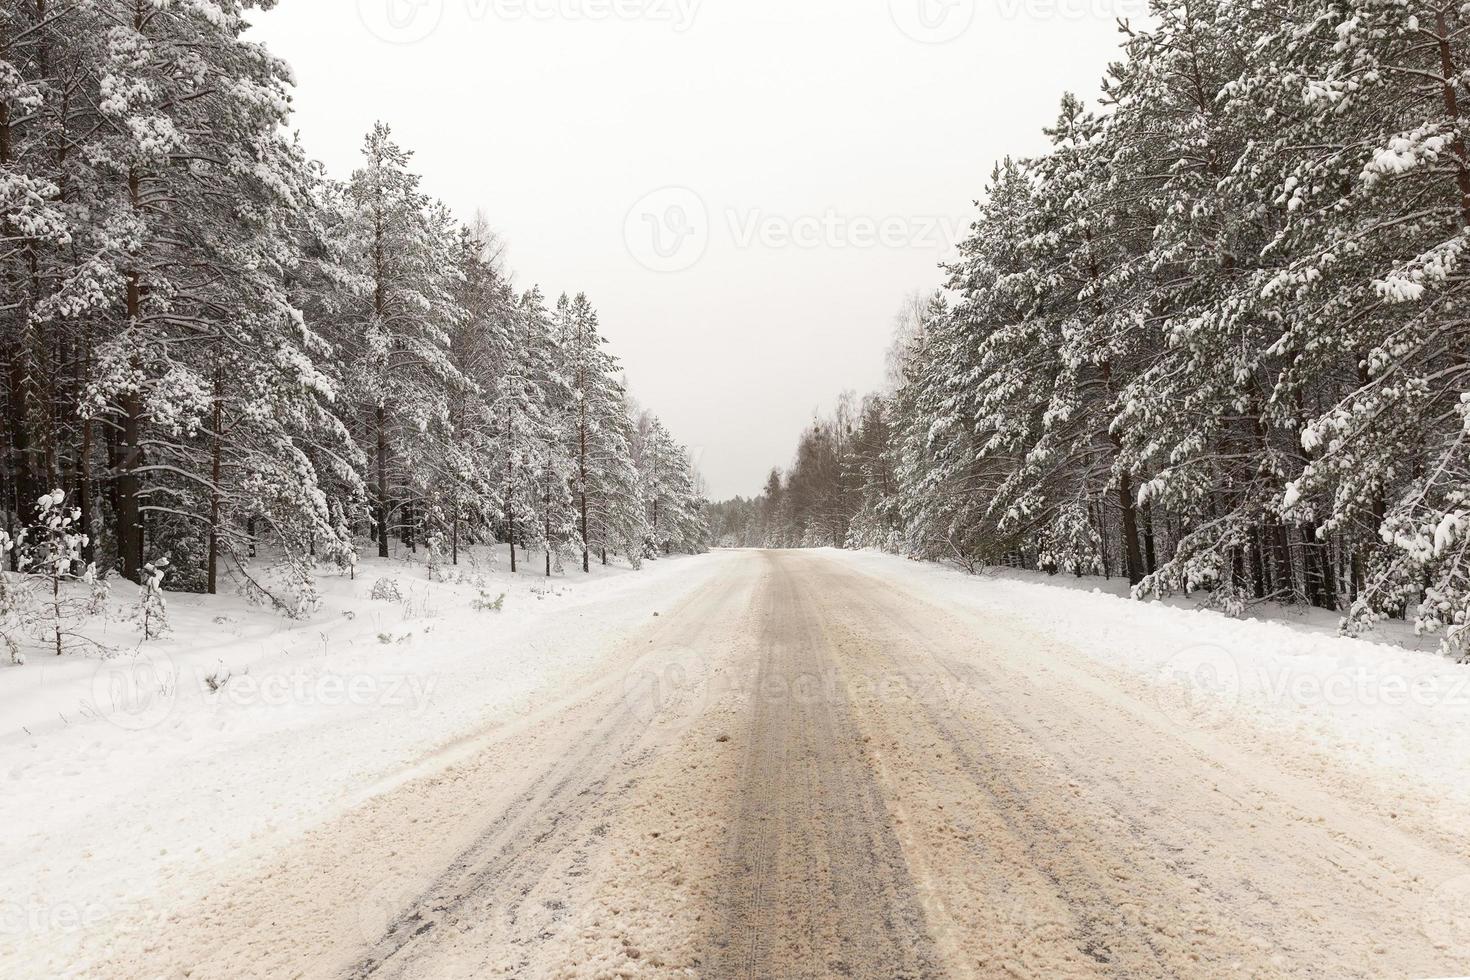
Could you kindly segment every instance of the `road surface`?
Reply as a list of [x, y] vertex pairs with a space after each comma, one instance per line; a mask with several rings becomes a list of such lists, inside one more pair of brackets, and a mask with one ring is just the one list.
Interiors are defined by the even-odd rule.
[[1169, 710], [1154, 688], [995, 614], [946, 607], [819, 552], [744, 552], [720, 556], [722, 574], [650, 623], [563, 700], [444, 749], [413, 778], [384, 789], [281, 859], [160, 930], [149, 972], [192, 976], [471, 977], [1166, 977], [1189, 976], [1430, 977], [1470, 973], [1462, 947], [1425, 924], [1434, 883], [1470, 874], [1465, 849], [1450, 829], [1402, 818], [1370, 788], [1286, 742], [1266, 751]]

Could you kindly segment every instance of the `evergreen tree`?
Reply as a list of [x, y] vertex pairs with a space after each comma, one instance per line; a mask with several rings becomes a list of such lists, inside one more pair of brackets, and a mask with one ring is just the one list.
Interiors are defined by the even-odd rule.
[[380, 558], [389, 556], [389, 536], [397, 531], [411, 547], [417, 544], [415, 532], [434, 515], [424, 513], [432, 500], [439, 463], [452, 457], [448, 387], [466, 382], [449, 357], [450, 334], [464, 315], [453, 299], [460, 273], [444, 215], [419, 188], [420, 178], [407, 168], [412, 155], [393, 142], [389, 128], [380, 123], [365, 138], [362, 165], [345, 188], [349, 219], [338, 230], [344, 237], [343, 251], [353, 262], [354, 294], [345, 305], [342, 355], [347, 359], [346, 394], [354, 408], [353, 431], [370, 458], [374, 529]]

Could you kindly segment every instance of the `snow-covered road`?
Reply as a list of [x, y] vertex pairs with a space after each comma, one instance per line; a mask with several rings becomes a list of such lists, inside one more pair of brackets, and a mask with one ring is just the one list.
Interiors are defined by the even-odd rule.
[[[691, 562], [678, 579], [609, 594], [627, 621], [587, 663], [516, 708], [402, 765], [260, 862], [214, 865], [207, 887], [146, 929], [98, 929], [76, 964], [96, 976], [620, 977], [1236, 976], [1425, 977], [1470, 974], [1470, 854], [1457, 782], [1470, 710], [1460, 699], [1465, 670], [1431, 656], [1034, 584], [980, 580], [878, 556], [820, 552], [725, 552]], [[569, 643], [570, 619], [547, 632]]]

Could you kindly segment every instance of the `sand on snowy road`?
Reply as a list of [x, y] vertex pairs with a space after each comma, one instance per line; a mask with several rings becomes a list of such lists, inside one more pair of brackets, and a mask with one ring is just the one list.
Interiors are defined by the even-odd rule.
[[113, 963], [110, 975], [476, 977], [1094, 977], [1254, 976], [1423, 977], [1470, 973], [1464, 938], [1434, 917], [1435, 884], [1470, 875], [1470, 859], [1451, 829], [1399, 816], [1373, 783], [1289, 743], [1266, 745], [1178, 708], [1154, 687], [993, 612], [937, 605], [832, 553], [750, 552], [724, 556], [720, 574], [625, 642], [592, 679], [518, 722], [464, 741], [425, 775], [379, 796], [313, 836], [268, 873], [230, 884], [168, 930], [146, 956]]

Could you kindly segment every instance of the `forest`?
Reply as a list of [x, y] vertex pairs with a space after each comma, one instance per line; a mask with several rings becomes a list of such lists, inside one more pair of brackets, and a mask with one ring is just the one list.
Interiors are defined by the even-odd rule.
[[424, 549], [448, 565], [468, 543], [514, 542], [510, 556], [550, 575], [557, 569], [706, 549], [701, 483], [687, 452], [657, 417], [633, 404], [590, 299], [516, 287], [487, 218], [464, 223], [425, 191], [409, 152], [382, 123], [365, 136], [359, 167], [344, 180], [330, 177], [289, 130], [293, 81], [289, 66], [247, 36], [246, 12], [270, 3], [136, 0], [8, 0], [0, 9], [0, 351], [4, 361], [0, 551], [11, 576], [0, 593], [14, 602], [26, 575], [93, 583], [111, 577], [210, 594], [230, 587], [294, 614], [312, 608], [314, 574], [352, 570], [361, 552], [382, 556]]
[[1040, 155], [1000, 162], [983, 190], [974, 222], [938, 290], [907, 305], [899, 321], [888, 385], [863, 399], [849, 398], [802, 434], [792, 466], [772, 473], [760, 498], [727, 502], [712, 509], [716, 538], [733, 545], [877, 547], [918, 558], [1127, 577], [1139, 598], [1192, 593], [1236, 615], [1269, 600], [1338, 610], [1352, 635], [1387, 617], [1407, 617], [1463, 656], [1469, 591], [1470, 339], [1465, 252], [1470, 240], [1470, 161], [1465, 144], [1466, 18], [1453, 6], [1335, 3], [1172, 0], [1154, 4], [1147, 29], [1121, 24], [1123, 55], [1108, 71], [1096, 107], [1066, 95]]

